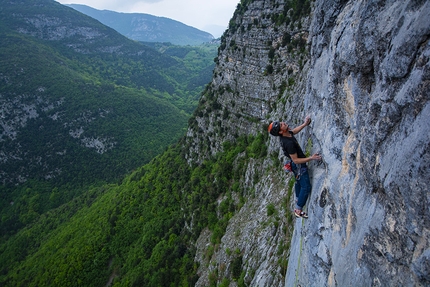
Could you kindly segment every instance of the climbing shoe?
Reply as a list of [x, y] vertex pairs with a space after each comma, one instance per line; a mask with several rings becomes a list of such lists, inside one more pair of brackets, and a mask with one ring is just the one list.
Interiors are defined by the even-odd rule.
[[300, 210], [296, 209], [295, 208], [294, 213], [297, 218], [308, 218], [308, 215], [304, 212]]

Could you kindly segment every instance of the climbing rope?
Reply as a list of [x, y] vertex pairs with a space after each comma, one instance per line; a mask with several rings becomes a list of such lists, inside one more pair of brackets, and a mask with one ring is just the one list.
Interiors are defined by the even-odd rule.
[[[299, 273], [301, 257], [302, 253], [303, 237], [302, 230], [300, 230], [301, 235], [300, 236], [300, 246], [298, 259], [298, 263], [296, 271], [295, 284], [293, 285], [297, 286], [301, 286], [299, 285], [298, 284], [298, 273]], [[304, 226], [304, 221], [306, 221], [302, 219], [302, 229]]]

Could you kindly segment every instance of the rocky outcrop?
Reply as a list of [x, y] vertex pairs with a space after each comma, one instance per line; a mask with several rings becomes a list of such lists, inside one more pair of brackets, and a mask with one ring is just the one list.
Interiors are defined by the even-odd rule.
[[[263, 133], [270, 120], [284, 119], [292, 125], [299, 124], [307, 113], [313, 118], [313, 123], [300, 134], [299, 139], [309, 152], [320, 152], [323, 157], [322, 163], [311, 163], [313, 191], [307, 205], [310, 219], [289, 222], [290, 206], [283, 207], [282, 203], [287, 196], [287, 178], [273, 160], [274, 153], [283, 162], [277, 139], [269, 138], [269, 157], [248, 164], [247, 174], [258, 174], [262, 177], [255, 183], [251, 177], [243, 184], [255, 191], [244, 206], [233, 217], [221, 243], [209, 258], [203, 253], [209, 237], [203, 233], [197, 244], [197, 259], [200, 263], [198, 286], [207, 286], [210, 274], [217, 274], [218, 280], [229, 275], [239, 255], [245, 283], [249, 286], [427, 286], [430, 282], [430, 223], [429, 194], [427, 184], [430, 180], [428, 172], [430, 164], [429, 145], [430, 139], [429, 70], [430, 1], [313, 1], [310, 14], [302, 13], [291, 2], [256, 0], [238, 8], [223, 39], [212, 83], [202, 98], [200, 109], [188, 132], [188, 140], [193, 143], [188, 156], [190, 161], [200, 162], [207, 156], [221, 150], [223, 141], [235, 139], [238, 135]], [[266, 209], [271, 203], [279, 213], [278, 220], [271, 221]], [[281, 268], [282, 258], [288, 261], [287, 272]], [[285, 235], [294, 225], [292, 241]], [[282, 244], [291, 245], [289, 252], [283, 252]], [[239, 281], [231, 280], [230, 286], [241, 285]]]
[[334, 1], [318, 1], [315, 6], [313, 20], [310, 30], [312, 49], [305, 104], [305, 109], [311, 110], [315, 121], [313, 126], [314, 148], [322, 151], [324, 159], [324, 168], [316, 168], [313, 178], [313, 194], [308, 206], [312, 218], [303, 225], [297, 221], [292, 246], [298, 247], [301, 241], [303, 249], [292, 252], [287, 278], [287, 285], [313, 286], [317, 281], [319, 286], [424, 286], [430, 284], [429, 243], [430, 218], [428, 185], [430, 129], [427, 122], [430, 117], [430, 66], [429, 62], [430, 6], [429, 1], [393, 1], [376, 3], [371, 1], [346, 1], [338, 4]]

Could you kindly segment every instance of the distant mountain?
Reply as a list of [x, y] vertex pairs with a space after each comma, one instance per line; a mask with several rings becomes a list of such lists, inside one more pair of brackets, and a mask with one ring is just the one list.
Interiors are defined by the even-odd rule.
[[106, 10], [98, 10], [85, 5], [75, 4], [65, 5], [71, 7], [80, 12], [89, 16], [114, 29], [123, 35], [133, 40], [145, 42], [169, 42], [178, 45], [197, 45], [208, 42], [214, 39], [211, 34], [168, 18], [155, 16], [142, 13], [122, 13]]

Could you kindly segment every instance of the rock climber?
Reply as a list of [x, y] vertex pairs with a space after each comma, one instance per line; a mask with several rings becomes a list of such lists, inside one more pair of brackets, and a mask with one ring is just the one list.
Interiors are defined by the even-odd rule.
[[311, 191], [311, 187], [308, 170], [307, 163], [313, 160], [321, 160], [321, 156], [317, 153], [309, 157], [306, 157], [294, 135], [300, 132], [305, 127], [311, 123], [311, 119], [308, 115], [305, 119], [304, 123], [292, 129], [290, 128], [288, 124], [284, 122], [274, 121], [269, 124], [268, 130], [271, 135], [280, 137], [280, 143], [285, 156], [289, 158], [291, 164], [291, 168], [296, 178], [295, 188], [296, 204], [294, 211], [295, 216], [299, 218], [308, 218], [307, 213], [303, 211], [303, 208]]

